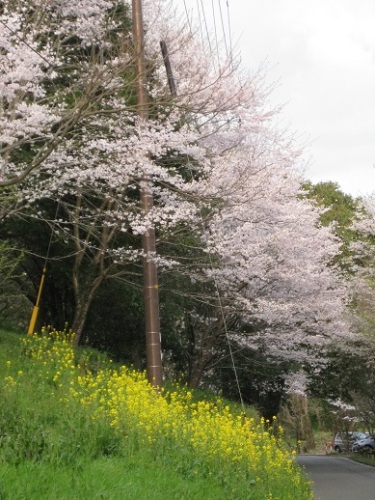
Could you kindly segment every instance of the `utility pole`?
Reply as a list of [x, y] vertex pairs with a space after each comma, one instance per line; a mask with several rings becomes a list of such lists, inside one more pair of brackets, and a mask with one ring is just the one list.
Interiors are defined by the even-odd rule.
[[[147, 374], [149, 382], [156, 388], [161, 388], [163, 383], [163, 375], [161, 353], [159, 305], [157, 271], [155, 260], [156, 250], [155, 230], [152, 226], [142, 235], [142, 245], [144, 253], [143, 267], [144, 287], [145, 323], [147, 367]], [[147, 122], [148, 118], [147, 78], [145, 68], [143, 23], [142, 6], [141, 0], [132, 0], [132, 14], [134, 46], [135, 50], [136, 90], [138, 113], [142, 122]], [[151, 181], [147, 174], [143, 175], [140, 188], [140, 199], [142, 211], [145, 216], [153, 209], [153, 199]]]
[[177, 96], [177, 92], [175, 83], [173, 75], [172, 68], [170, 61], [169, 54], [166, 42], [163, 40], [161, 40], [160, 43], [161, 50], [164, 62], [167, 75], [168, 83], [170, 91], [172, 96], [175, 97]]

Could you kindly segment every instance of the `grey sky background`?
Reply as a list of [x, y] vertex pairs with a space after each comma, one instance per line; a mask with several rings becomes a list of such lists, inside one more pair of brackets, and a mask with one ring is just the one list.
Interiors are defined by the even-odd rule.
[[354, 196], [375, 193], [375, 0], [177, 0], [185, 14], [185, 5], [189, 15], [204, 21], [202, 6], [209, 31], [213, 32], [214, 18], [218, 32], [221, 27], [220, 6], [227, 38], [229, 39], [228, 18], [231, 26], [231, 36], [235, 50], [241, 52], [242, 66], [253, 73], [260, 66], [267, 66], [267, 83], [276, 85], [270, 99], [272, 105], [285, 104], [280, 120], [282, 124], [298, 134], [302, 144], [308, 143], [305, 156], [309, 161], [306, 176], [314, 182], [331, 181], [337, 182], [342, 190]]

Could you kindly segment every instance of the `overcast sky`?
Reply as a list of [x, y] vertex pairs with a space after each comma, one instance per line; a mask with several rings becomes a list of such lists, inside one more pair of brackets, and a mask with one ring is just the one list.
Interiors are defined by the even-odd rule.
[[176, 0], [188, 8], [189, 15], [198, 15], [198, 9], [203, 3], [207, 20], [212, 25], [213, 10], [217, 16], [216, 23], [219, 27], [220, 4], [226, 24], [229, 10], [233, 44], [240, 50], [243, 66], [252, 72], [266, 61], [268, 69], [268, 81], [277, 83], [271, 99], [274, 105], [286, 103], [282, 115], [284, 125], [302, 135], [301, 142], [310, 144], [305, 155], [310, 159], [307, 176], [314, 182], [331, 180], [338, 183], [342, 190], [353, 195], [365, 195], [375, 192], [375, 0], [184, 0]]

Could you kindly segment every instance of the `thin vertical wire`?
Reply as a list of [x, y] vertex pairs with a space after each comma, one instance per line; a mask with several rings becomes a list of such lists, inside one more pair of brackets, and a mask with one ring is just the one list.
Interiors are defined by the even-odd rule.
[[203, 32], [202, 25], [201, 13], [199, 0], [196, 0], [197, 9], [198, 13], [198, 18], [199, 28], [201, 39], [202, 45], [204, 48], [205, 44]]
[[223, 34], [223, 35], [225, 46], [227, 56], [229, 56], [229, 51], [226, 37], [224, 20], [221, 3], [221, 0], [219, 0], [218, 3], [219, 3], [219, 7], [220, 17]]
[[[225, 319], [224, 308], [222, 302], [221, 294], [219, 288], [216, 278], [214, 276], [214, 282], [220, 310], [221, 315], [228, 347], [235, 379], [243, 413], [245, 413], [245, 407], [242, 393], [239, 381], [238, 372], [235, 363], [233, 351], [229, 336], [226, 318]], [[215, 269], [214, 268], [211, 254], [209, 251], [208, 254], [211, 270]]]
[[[236, 382], [238, 392], [243, 412], [245, 413], [245, 407], [238, 375], [238, 371], [235, 363], [233, 350], [229, 336], [228, 328], [220, 291], [216, 278], [214, 277], [215, 290], [218, 301], [224, 329], [233, 370]], [[212, 0], [212, 6], [214, 25], [216, 44], [217, 56], [219, 57], [217, 28], [216, 23], [216, 19], [214, 5], [214, 0]], [[202, 12], [204, 18], [208, 39], [209, 35], [207, 27], [206, 17], [204, 11], [202, 0], [201, 0]], [[211, 271], [214, 267], [212, 257], [209, 250], [208, 254]], [[185, 11], [187, 16], [189, 25], [191, 31], [191, 26], [185, 0], [184, 1]], [[225, 33], [222, 14], [220, 5], [220, 10], [222, 22], [224, 38], [225, 40]], [[230, 29], [229, 13], [228, 15], [228, 24]], [[187, 161], [190, 162], [189, 155], [187, 156]], [[197, 0], [198, 12], [199, 14], [199, 5]], [[212, 48], [210, 44], [211, 53], [213, 54]], [[201, 35], [202, 37], [202, 30], [200, 24]], [[228, 0], [227, 1], [227, 6], [229, 10]], [[202, 225], [204, 226], [202, 217]], [[226, 39], [225, 44], [227, 48]]]
[[219, 61], [219, 42], [217, 30], [216, 15], [215, 11], [214, 0], [212, 0], [211, 4], [212, 6], [213, 21], [215, 37], [216, 47], [216, 51], [218, 59]]
[[230, 58], [232, 62], [233, 60], [233, 42], [232, 35], [231, 18], [230, 13], [229, 0], [226, 0], [227, 12], [227, 18], [228, 30], [229, 42]]
[[188, 11], [186, 3], [186, 0], [182, 0], [184, 1], [184, 6], [187, 19], [187, 20], [189, 27], [190, 33], [193, 33], [192, 27]]
[[202, 15], [206, 32], [208, 43], [211, 55], [213, 55], [213, 50], [211, 44], [211, 39], [210, 34], [208, 28], [206, 15], [205, 10], [203, 4], [203, 0], [200, 0]]

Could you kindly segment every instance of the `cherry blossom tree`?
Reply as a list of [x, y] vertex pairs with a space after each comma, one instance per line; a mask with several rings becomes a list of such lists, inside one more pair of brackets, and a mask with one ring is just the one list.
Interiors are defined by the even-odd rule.
[[[176, 63], [176, 80], [180, 98], [172, 107], [166, 83], [164, 63], [157, 44], [152, 44], [152, 39], [162, 37], [162, 22], [154, 15], [161, 10], [151, 2], [148, 6], [147, 39], [152, 84], [149, 90], [152, 101], [151, 117], [147, 125], [139, 122], [134, 104], [134, 82], [126, 76], [132, 70], [132, 49], [125, 42], [130, 33], [120, 33], [125, 40], [112, 42], [111, 38], [118, 27], [117, 18], [112, 16], [113, 4], [98, 1], [97, 8], [86, 9], [84, 2], [69, 8], [59, 2], [51, 2], [46, 9], [36, 2], [35, 11], [22, 8], [24, 4], [17, 1], [20, 33], [28, 26], [39, 25], [35, 44], [40, 40], [43, 26], [59, 61], [48, 81], [42, 79], [43, 71], [39, 71], [31, 101], [43, 98], [53, 90], [54, 79], [59, 82], [54, 97], [45, 104], [46, 113], [40, 113], [43, 117], [51, 115], [59, 121], [40, 122], [39, 127], [22, 140], [21, 149], [35, 140], [37, 144], [28, 165], [23, 161], [6, 163], [4, 184], [22, 181], [22, 198], [30, 204], [53, 198], [59, 202], [59, 219], [52, 222], [54, 229], [74, 241], [76, 253], [73, 269], [73, 282], [76, 299], [76, 318], [72, 324], [79, 338], [90, 302], [99, 285], [122, 265], [142, 257], [139, 245], [134, 248], [127, 242], [125, 247], [120, 245], [118, 235], [124, 233], [140, 236], [151, 223], [166, 235], [173, 228], [195, 223], [197, 219], [197, 196], [201, 198], [200, 178], [209, 176], [215, 158], [206, 144], [199, 144], [201, 126], [210, 134], [222, 126], [221, 122], [235, 120], [234, 110], [240, 107], [239, 93], [243, 93], [243, 83], [233, 77], [233, 70], [226, 64], [220, 75], [207, 73], [200, 68], [189, 81], [185, 65]], [[137, 192], [145, 175], [154, 181], [153, 194], [158, 204], [145, 221], [138, 206]], [[181, 34], [175, 29], [168, 34], [175, 46], [172, 56], [189, 45], [192, 37]], [[32, 47], [35, 65], [44, 68], [45, 58], [38, 48]], [[36, 140], [37, 130], [53, 129], [55, 124], [58, 130], [54, 133]], [[82, 275], [82, 263], [89, 255], [92, 271], [84, 270], [85, 284]], [[22, 36], [13, 29], [7, 31], [17, 44], [21, 43]], [[8, 28], [12, 14], [6, 11], [3, 15]], [[196, 57], [196, 67], [204, 61]], [[168, 262], [160, 256], [159, 265]], [[8, 141], [9, 149], [17, 143]], [[21, 99], [23, 103], [28, 96], [24, 94]], [[47, 153], [39, 153], [47, 147]], [[56, 117], [56, 109], [61, 116]]]
[[[72, 135], [85, 117], [94, 115], [97, 104], [108, 91], [114, 76], [111, 68], [102, 61], [105, 49], [104, 36], [107, 32], [104, 20], [106, 11], [114, 5], [106, 0], [70, 2], [12, 0], [2, 4], [0, 21], [2, 28], [0, 38], [1, 56], [1, 68], [0, 93], [1, 97], [0, 114], [1, 174], [0, 185], [5, 186], [18, 183], [44, 164], [49, 155], [57, 149], [68, 135]], [[117, 65], [121, 66], [123, 62], [117, 60]]]
[[[286, 359], [301, 363], [319, 363], [329, 343], [341, 343], [351, 338], [348, 308], [349, 290], [339, 271], [330, 263], [340, 250], [340, 243], [327, 228], [319, 226], [319, 212], [310, 205], [308, 201], [298, 198], [299, 183], [284, 171], [284, 183], [279, 180], [280, 164], [276, 163], [279, 172], [258, 165], [255, 176], [241, 176], [243, 190], [236, 186], [235, 195], [231, 193], [227, 204], [207, 224], [206, 234], [209, 251], [215, 258], [213, 265], [206, 269], [207, 277], [215, 281], [220, 299], [220, 308], [215, 321], [208, 324], [203, 318], [201, 330], [201, 353], [192, 378], [193, 386], [200, 379], [203, 370], [209, 368], [211, 361], [217, 362], [214, 357], [214, 346], [225, 334], [236, 350], [240, 348], [264, 349], [270, 357]], [[227, 320], [227, 325], [223, 324], [222, 313]], [[235, 176], [228, 176], [226, 186], [230, 181]], [[237, 319], [233, 330], [233, 318]], [[236, 168], [239, 163], [236, 156]]]
[[[134, 89], [134, 57], [127, 13], [130, 5], [127, 0], [34, 1], [14, 0], [1, 12], [3, 64], [0, 84], [2, 99], [0, 123], [2, 149], [1, 182], [4, 187], [18, 182], [20, 200], [50, 224], [58, 238], [74, 243], [72, 277], [76, 308], [73, 328], [80, 340], [88, 310], [99, 286], [108, 278], [137, 281], [139, 261], [144, 257], [139, 239], [151, 225], [157, 232], [158, 254], [154, 257], [162, 274], [180, 273], [182, 286], [199, 284], [204, 292], [199, 299], [209, 304], [208, 310], [191, 311], [196, 330], [191, 383], [197, 385], [217, 353], [219, 340], [225, 339], [238, 349], [264, 349], [270, 356], [311, 364], [330, 342], [348, 339], [349, 329], [345, 314], [349, 290], [330, 262], [340, 247], [329, 228], [319, 226], [319, 211], [301, 196], [301, 154], [292, 137], [277, 128], [267, 104], [267, 92], [262, 75], [245, 75], [232, 59], [224, 57], [218, 65], [162, 0], [144, 1], [148, 92], [150, 100], [149, 119], [146, 124], [138, 118]], [[152, 181], [153, 209], [145, 216], [139, 207], [138, 194], [145, 176]], [[171, 96], [160, 41], [168, 46], [176, 91]], [[58, 216], [48, 218], [43, 207], [47, 199], [58, 206]], [[189, 240], [189, 257], [177, 247]], [[28, 69], [27, 79], [21, 69], [24, 63]]]

